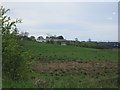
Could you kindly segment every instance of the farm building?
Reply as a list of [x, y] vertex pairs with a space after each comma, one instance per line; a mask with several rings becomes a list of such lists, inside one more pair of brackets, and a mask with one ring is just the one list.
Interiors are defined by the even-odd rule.
[[46, 42], [46, 38], [45, 40], [42, 36], [39, 36], [36, 41], [41, 42]]

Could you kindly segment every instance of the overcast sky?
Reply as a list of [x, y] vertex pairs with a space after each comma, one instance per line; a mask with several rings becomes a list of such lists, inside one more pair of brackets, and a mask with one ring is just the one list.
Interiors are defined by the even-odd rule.
[[4, 1], [3, 5], [6, 9], [7, 8], [11, 9], [11, 11], [7, 13], [10, 16], [14, 19], [19, 18], [23, 19], [21, 24], [18, 24], [18, 28], [20, 31], [24, 31], [29, 32], [30, 37], [32, 35], [33, 35], [37, 37], [41, 35], [46, 36], [46, 34], [57, 35], [63, 35], [65, 39], [69, 39], [73, 40], [77, 37], [80, 41], [87, 40], [90, 38], [93, 40], [98, 41], [118, 41], [118, 3], [116, 2], [71, 2], [25, 2], [7, 2], [5, 3]]

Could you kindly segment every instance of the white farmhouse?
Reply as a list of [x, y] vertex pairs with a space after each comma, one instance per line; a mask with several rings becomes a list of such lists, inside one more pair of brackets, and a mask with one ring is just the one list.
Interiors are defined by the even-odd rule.
[[46, 42], [46, 38], [45, 40], [42, 36], [39, 36], [36, 41], [41, 42]]

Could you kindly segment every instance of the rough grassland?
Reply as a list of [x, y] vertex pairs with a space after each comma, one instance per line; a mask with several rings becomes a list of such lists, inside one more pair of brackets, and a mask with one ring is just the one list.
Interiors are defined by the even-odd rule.
[[67, 46], [55, 45], [43, 43], [36, 42], [30, 41], [23, 41], [24, 47], [29, 51], [31, 60], [28, 60], [28, 62], [30, 66], [30, 70], [27, 72], [25, 73], [28, 73], [28, 79], [24, 81], [16, 82], [18, 83], [9, 80], [7, 81], [3, 81], [3, 87], [14, 87], [19, 88], [23, 87], [26, 88], [117, 88], [118, 86], [117, 79], [118, 81], [118, 50], [116, 49], [100, 49], [86, 48], [71, 46]]

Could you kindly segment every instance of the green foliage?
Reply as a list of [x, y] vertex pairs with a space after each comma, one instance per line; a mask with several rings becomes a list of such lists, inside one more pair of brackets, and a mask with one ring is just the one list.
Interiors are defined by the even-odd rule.
[[6, 75], [11, 78], [15, 80], [20, 78], [22, 76], [19, 76], [21, 71], [20, 68], [23, 63], [22, 62], [23, 58], [21, 56], [21, 52], [20, 51], [21, 47], [20, 46], [14, 39], [15, 38], [11, 38], [10, 36], [10, 38], [6, 40], [6, 37], [3, 37], [3, 44], [2, 42], [3, 48], [3, 54], [2, 52], [3, 60], [3, 77], [5, 75], [6, 77]]
[[9, 9], [5, 10], [7, 9], [4, 8], [2, 6], [0, 10], [2, 11], [2, 63], [3, 67], [2, 65], [3, 73], [3, 78], [7, 77], [8, 78], [12, 79], [13, 80], [18, 80], [24, 77], [23, 74], [23, 72], [22, 72], [25, 68], [24, 69], [25, 64], [25, 60], [23, 56], [24, 52], [23, 54], [23, 47], [19, 44], [19, 40], [17, 39], [18, 31], [16, 25], [16, 23], [20, 22], [20, 20], [13, 21], [10, 19], [11, 18], [5, 15], [8, 10], [9, 12]]

